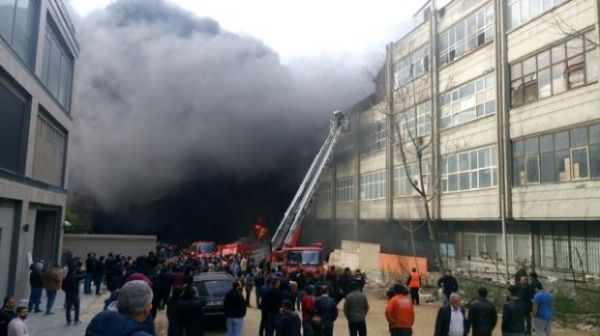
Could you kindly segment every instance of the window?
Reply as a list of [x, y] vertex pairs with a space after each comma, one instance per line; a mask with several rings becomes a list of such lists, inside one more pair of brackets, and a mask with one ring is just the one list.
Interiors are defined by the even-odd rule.
[[27, 139], [29, 116], [29, 99], [16, 88], [0, 76], [0, 169], [6, 170], [20, 175], [24, 174], [25, 159], [27, 150]]
[[451, 63], [494, 39], [494, 13], [493, 4], [491, 3], [471, 14], [438, 36], [440, 52], [439, 53], [439, 62], [440, 66]]
[[441, 115], [441, 129], [445, 129], [458, 125], [495, 113], [496, 107], [495, 74], [491, 73], [440, 95]]
[[[498, 233], [466, 232], [462, 234], [463, 241], [462, 248], [462, 256], [469, 256], [476, 259], [500, 259], [504, 260], [502, 235]], [[531, 258], [531, 245], [529, 236], [525, 235], [511, 234], [507, 234], [506, 238], [508, 257], [510, 262], [527, 260]]]
[[351, 177], [346, 177], [338, 179], [337, 184], [337, 202], [351, 202], [354, 200], [353, 195], [353, 191], [354, 187], [353, 182], [353, 177], [349, 176]]
[[[430, 188], [431, 181], [430, 166], [427, 162], [423, 162], [423, 181], [425, 184], [424, 189], [420, 184], [420, 177], [418, 163], [408, 164], [405, 170], [405, 166], [394, 168], [393, 175], [393, 179], [394, 196], [418, 195], [418, 193], [412, 186], [409, 179], [413, 181], [418, 188], [427, 192]], [[406, 171], [408, 171], [408, 179], [407, 176]]]
[[331, 182], [329, 181], [322, 181], [319, 185], [319, 186], [316, 192], [316, 199], [318, 203], [331, 203]]
[[527, 22], [554, 7], [559, 5], [566, 0], [510, 0], [508, 3], [508, 29], [511, 30]]
[[361, 200], [376, 200], [385, 198], [385, 171], [380, 171], [363, 174], [361, 176]]
[[385, 148], [386, 140], [386, 125], [385, 121], [381, 121], [366, 127], [363, 133], [364, 134], [363, 141], [363, 153], [367, 154], [375, 152], [381, 150]]
[[403, 141], [410, 141], [416, 137], [428, 135], [431, 133], [431, 105], [429, 100], [416, 106], [416, 109], [413, 107], [401, 113], [399, 123]]
[[38, 9], [38, 0], [0, 0], [0, 35], [13, 49], [20, 58], [33, 70], [34, 64], [36, 40], [37, 17]]
[[448, 192], [483, 189], [497, 186], [497, 153], [495, 145], [483, 148], [446, 156], [441, 161], [441, 168], [442, 192]]
[[569, 39], [569, 40], [517, 63], [511, 65], [511, 100], [513, 108], [526, 104], [598, 81], [598, 54], [597, 47], [586, 35]]
[[428, 44], [415, 50], [395, 64], [395, 87], [396, 89], [422, 76], [429, 71], [429, 53]]
[[566, 182], [596, 178], [600, 178], [600, 124], [590, 126], [580, 127], [575, 129], [542, 135], [513, 142], [513, 183], [516, 187], [529, 184]]
[[63, 179], [67, 145], [67, 133], [63, 128], [42, 113], [38, 115], [36, 131], [35, 148], [33, 174], [34, 178], [56, 186], [63, 186]]
[[568, 223], [562, 222], [545, 222], [540, 227], [540, 238], [541, 266], [546, 268], [555, 269], [569, 269], [572, 263], [575, 271], [596, 273], [600, 272], [600, 230], [595, 222], [585, 223], [572, 222]]
[[50, 92], [66, 110], [70, 109], [72, 85], [73, 65], [73, 59], [61, 38], [57, 28], [55, 27], [54, 23], [50, 20], [46, 29], [44, 45], [43, 67], [42, 74], [42, 81]]

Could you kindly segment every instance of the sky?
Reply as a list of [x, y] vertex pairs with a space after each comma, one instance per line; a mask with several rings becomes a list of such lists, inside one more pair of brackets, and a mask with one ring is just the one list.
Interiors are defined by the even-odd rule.
[[[309, 0], [297, 1], [265, 0], [244, 1], [234, 0], [168, 0], [202, 17], [209, 17], [217, 21], [224, 29], [237, 34], [251, 36], [259, 39], [278, 53], [284, 63], [289, 63], [304, 58], [333, 57], [337, 55], [348, 55], [362, 59], [366, 57], [373, 57], [373, 53], [384, 54], [383, 46], [390, 41], [398, 39], [407, 28], [414, 14], [423, 4], [425, 0], [372, 0], [368, 1], [346, 0]], [[85, 16], [96, 9], [103, 8], [114, 0], [69, 0], [78, 16]]]

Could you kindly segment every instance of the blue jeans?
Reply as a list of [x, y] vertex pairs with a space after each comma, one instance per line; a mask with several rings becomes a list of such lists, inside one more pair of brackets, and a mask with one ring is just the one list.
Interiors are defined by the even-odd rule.
[[93, 275], [91, 273], [87, 273], [85, 274], [84, 289], [84, 294], [91, 294], [91, 287], [93, 279]]
[[226, 322], [227, 330], [227, 336], [240, 336], [242, 335], [243, 323], [243, 318], [227, 318]]
[[68, 295], [68, 293], [65, 299], [66, 309], [66, 319], [67, 323], [71, 323], [71, 309], [75, 310], [74, 311], [74, 319], [77, 323], [79, 320], [80, 300], [78, 295], [74, 296]]
[[36, 312], [40, 311], [39, 305], [40, 307], [40, 305], [43, 288], [41, 287], [32, 287], [29, 299], [28, 306], [28, 310], [31, 311], [34, 306]]
[[56, 290], [46, 290], [47, 295], [46, 314], [52, 313], [51, 312], [52, 308], [56, 298], [57, 292]]

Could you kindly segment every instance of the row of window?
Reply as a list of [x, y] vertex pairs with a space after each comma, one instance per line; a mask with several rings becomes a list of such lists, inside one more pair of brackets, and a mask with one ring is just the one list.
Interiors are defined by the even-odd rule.
[[526, 104], [598, 81], [599, 64], [597, 43], [593, 33], [591, 32], [568, 40], [536, 54], [526, 59], [511, 65], [511, 99], [512, 106], [518, 106]]
[[353, 177], [349, 176], [351, 177], [346, 177], [338, 179], [337, 184], [337, 202], [351, 202], [354, 200], [353, 193], [354, 186]]
[[385, 172], [386, 171], [382, 170], [361, 175], [361, 179], [360, 200], [374, 200], [381, 199], [385, 198]]
[[42, 81], [51, 93], [67, 111], [70, 107], [72, 85], [73, 69], [73, 60], [66, 48], [55, 31], [58, 30], [50, 24], [46, 30], [45, 36]]
[[409, 141], [414, 138], [431, 134], [431, 104], [429, 100], [423, 103], [422, 103], [403, 112], [399, 116], [399, 122], [401, 135], [404, 142]]
[[369, 154], [384, 149], [386, 144], [386, 125], [385, 120], [378, 122], [373, 124], [368, 127], [366, 127], [363, 133], [364, 135], [361, 139], [363, 148], [362, 153]]
[[567, 182], [595, 178], [600, 178], [600, 124], [583, 127], [529, 138], [513, 142], [513, 185], [520, 186], [530, 184]]
[[510, 30], [526, 23], [554, 7], [566, 2], [568, 0], [510, 0], [508, 4], [508, 29]]
[[4, 0], [0, 2], [0, 35], [13, 49], [20, 58], [32, 69], [34, 68], [37, 20], [36, 19], [39, 4], [38, 0]]
[[571, 269], [571, 265], [576, 272], [581, 272], [600, 273], [600, 226], [595, 222], [591, 221], [588, 223], [573, 223], [559, 222], [555, 223], [547, 222], [539, 226], [540, 244], [540, 258], [541, 266], [552, 269]]
[[490, 3], [458, 22], [438, 36], [439, 46], [439, 62], [440, 66], [451, 63], [474, 50], [493, 40], [495, 32], [494, 27], [494, 12], [493, 3]]
[[492, 73], [465, 84], [446, 93], [440, 95], [441, 115], [440, 128], [443, 129], [458, 125], [495, 113], [496, 109], [495, 74]]
[[323, 181], [321, 182], [320, 182], [319, 186], [315, 193], [315, 197], [317, 202], [320, 203], [330, 203], [331, 201], [331, 182], [329, 181]]
[[451, 192], [489, 188], [497, 185], [497, 156], [496, 145], [484, 148], [472, 150], [446, 156], [441, 161], [441, 188], [442, 192]]
[[395, 88], [398, 88], [422, 76], [429, 71], [429, 51], [428, 44], [419, 48], [403, 58], [395, 65], [396, 68], [394, 76], [395, 82]]
[[[476, 259], [493, 260], [500, 259], [504, 260], [502, 235], [499, 233], [478, 233], [466, 232], [462, 234], [461, 256], [466, 257], [470, 257]], [[531, 247], [530, 238], [528, 235], [506, 234], [508, 249], [507, 248], [509, 262], [524, 261], [531, 258]]]
[[418, 193], [410, 182], [412, 181], [416, 187], [427, 192], [430, 188], [431, 181], [431, 169], [429, 163], [423, 163], [422, 169], [424, 186], [421, 186], [421, 181], [418, 164], [414, 163], [406, 166], [399, 167], [395, 167], [393, 173], [393, 184], [394, 196], [399, 196], [418, 195]]

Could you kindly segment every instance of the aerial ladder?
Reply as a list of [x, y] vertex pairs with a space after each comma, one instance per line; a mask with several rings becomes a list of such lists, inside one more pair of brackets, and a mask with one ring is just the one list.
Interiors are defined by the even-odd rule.
[[318, 254], [319, 263], [322, 262], [322, 247], [318, 245], [303, 247], [297, 246], [301, 231], [301, 224], [309, 209], [314, 197], [315, 191], [318, 186], [320, 178], [330, 165], [335, 151], [336, 145], [341, 135], [350, 129], [350, 122], [348, 117], [341, 111], [336, 111], [331, 115], [329, 133], [325, 141], [319, 150], [294, 197], [271, 240], [271, 252], [272, 260], [281, 263], [285, 271], [286, 267], [293, 266], [297, 267], [301, 265], [304, 267], [313, 265], [317, 254]]

